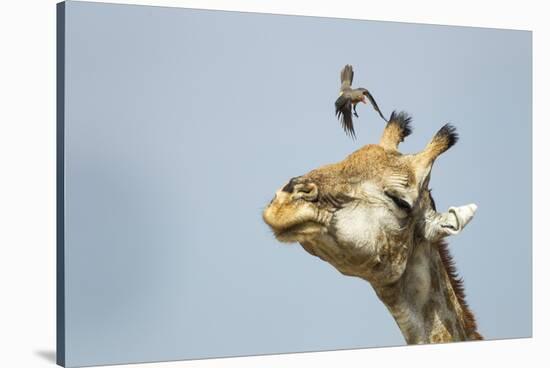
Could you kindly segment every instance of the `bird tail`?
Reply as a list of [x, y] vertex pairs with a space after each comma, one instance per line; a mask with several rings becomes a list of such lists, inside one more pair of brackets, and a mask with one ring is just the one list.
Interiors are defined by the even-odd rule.
[[341, 96], [335, 101], [335, 110], [337, 118], [339, 119], [346, 134], [355, 140], [355, 133], [353, 125], [352, 116], [352, 106], [351, 99]]
[[351, 86], [353, 79], [354, 74], [353, 69], [351, 65], [348, 64], [344, 66], [344, 67], [341, 71], [341, 82], [344, 86], [345, 83], [347, 86]]

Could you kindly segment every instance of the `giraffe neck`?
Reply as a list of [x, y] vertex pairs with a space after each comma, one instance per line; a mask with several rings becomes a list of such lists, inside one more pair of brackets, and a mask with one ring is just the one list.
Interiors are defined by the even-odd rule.
[[453, 285], [442, 260], [436, 244], [424, 243], [416, 244], [404, 274], [397, 282], [391, 285], [373, 286], [377, 294], [387, 307], [396, 321], [408, 344], [415, 344], [460, 341], [470, 340], [478, 336], [476, 331], [473, 337], [469, 331], [465, 317], [465, 306], [460, 303], [454, 289]]

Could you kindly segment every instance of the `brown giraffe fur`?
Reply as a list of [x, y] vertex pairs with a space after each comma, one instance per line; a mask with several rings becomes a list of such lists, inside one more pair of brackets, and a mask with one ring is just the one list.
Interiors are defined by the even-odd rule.
[[453, 262], [443, 238], [460, 232], [473, 216], [475, 205], [452, 208], [447, 213], [437, 213], [428, 187], [431, 169], [436, 158], [456, 142], [457, 136], [453, 127], [447, 124], [433, 137], [424, 150], [416, 154], [406, 155], [398, 152], [398, 145], [410, 132], [410, 118], [404, 113], [394, 113], [387, 124], [379, 144], [364, 146], [339, 163], [326, 165], [293, 179], [278, 191], [263, 213], [264, 220], [272, 229], [276, 238], [283, 242], [299, 242], [305, 250], [331, 264], [344, 275], [360, 277], [370, 282], [378, 296], [394, 317], [408, 344], [474, 340], [482, 339], [477, 329], [475, 320], [465, 301], [462, 283], [457, 277]]

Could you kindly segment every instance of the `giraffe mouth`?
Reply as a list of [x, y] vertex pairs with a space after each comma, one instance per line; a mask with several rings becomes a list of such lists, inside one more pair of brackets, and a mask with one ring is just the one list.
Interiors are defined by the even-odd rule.
[[307, 221], [292, 225], [291, 226], [279, 229], [273, 229], [274, 234], [277, 239], [282, 242], [294, 242], [302, 240], [307, 237], [315, 235], [319, 233], [323, 226], [320, 223], [312, 221]]

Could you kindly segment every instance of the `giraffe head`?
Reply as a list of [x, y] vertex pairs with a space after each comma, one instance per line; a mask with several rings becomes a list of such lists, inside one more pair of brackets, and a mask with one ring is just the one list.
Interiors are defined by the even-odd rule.
[[441, 128], [421, 152], [414, 154], [401, 154], [397, 149], [400, 142], [411, 133], [409, 117], [405, 113], [393, 114], [386, 126], [379, 144], [366, 145], [338, 163], [326, 165], [291, 179], [276, 192], [275, 196], [263, 211], [263, 219], [271, 228], [276, 238], [283, 242], [298, 242], [310, 253], [330, 263], [344, 274], [365, 278], [373, 284], [389, 284], [398, 280], [403, 273], [415, 242], [424, 239], [430, 242], [435, 242], [446, 236], [460, 232], [473, 216], [477, 206], [469, 205], [450, 209], [445, 213], [437, 213], [429, 189], [430, 173], [435, 159], [456, 143], [458, 137], [453, 126], [447, 124]]

